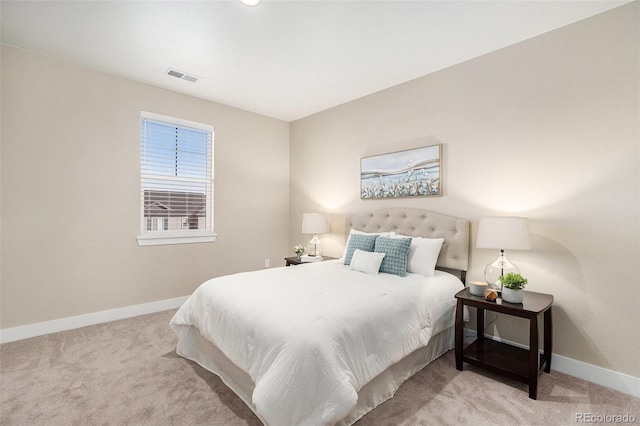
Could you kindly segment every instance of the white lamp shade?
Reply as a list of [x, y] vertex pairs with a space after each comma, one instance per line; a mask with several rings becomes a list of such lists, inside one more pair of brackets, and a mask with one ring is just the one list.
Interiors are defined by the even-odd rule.
[[326, 215], [318, 213], [303, 213], [302, 229], [302, 233], [307, 234], [322, 234], [328, 232], [328, 220]]
[[489, 217], [489, 218], [480, 218], [476, 248], [484, 248], [506, 250], [531, 250], [532, 248], [529, 231], [529, 222], [527, 218], [517, 217]]

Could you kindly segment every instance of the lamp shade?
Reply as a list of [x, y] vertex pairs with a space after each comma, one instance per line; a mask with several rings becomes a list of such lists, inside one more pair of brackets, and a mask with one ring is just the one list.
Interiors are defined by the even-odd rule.
[[302, 233], [307, 234], [322, 234], [328, 232], [328, 220], [326, 215], [318, 213], [304, 213], [302, 223]]
[[529, 231], [529, 222], [527, 218], [517, 217], [487, 217], [489, 218], [480, 218], [476, 248], [484, 248], [506, 250], [531, 250], [532, 248]]

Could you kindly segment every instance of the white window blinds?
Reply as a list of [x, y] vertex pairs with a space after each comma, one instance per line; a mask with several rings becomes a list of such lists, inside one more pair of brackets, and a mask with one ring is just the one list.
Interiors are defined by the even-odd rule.
[[138, 241], [140, 245], [212, 241], [213, 233], [212, 203], [213, 187], [213, 127], [206, 125], [144, 112], [141, 116], [141, 190], [140, 197], [141, 211], [140, 234]]

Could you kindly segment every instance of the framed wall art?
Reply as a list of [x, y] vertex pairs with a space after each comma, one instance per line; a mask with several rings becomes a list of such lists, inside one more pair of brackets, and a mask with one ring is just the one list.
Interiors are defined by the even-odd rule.
[[442, 144], [361, 158], [361, 173], [360, 186], [362, 199], [375, 199], [409, 197], [438, 196], [442, 195], [441, 169], [442, 161]]

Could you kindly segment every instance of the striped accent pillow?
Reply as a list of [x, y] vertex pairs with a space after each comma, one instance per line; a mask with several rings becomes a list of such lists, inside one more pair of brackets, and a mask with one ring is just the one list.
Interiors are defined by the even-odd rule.
[[349, 239], [348, 245], [344, 260], [344, 265], [350, 265], [354, 252], [358, 249], [367, 252], [374, 252], [375, 242], [378, 237], [377, 235], [368, 235], [352, 234]]
[[404, 278], [407, 274], [407, 261], [412, 238], [393, 238], [378, 237], [375, 242], [374, 252], [383, 253], [386, 254], [378, 271], [397, 275]]

